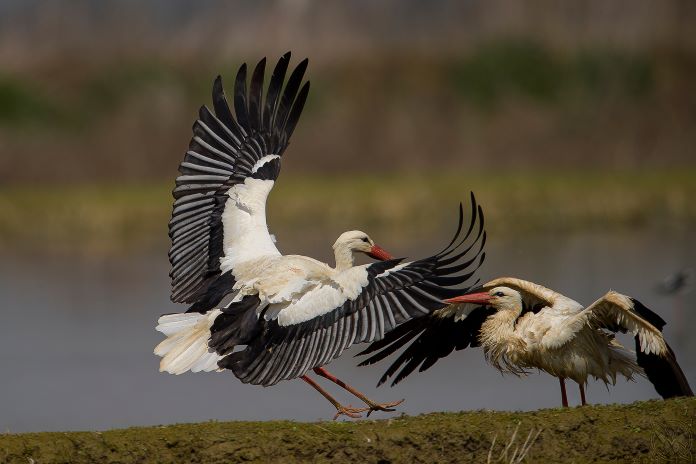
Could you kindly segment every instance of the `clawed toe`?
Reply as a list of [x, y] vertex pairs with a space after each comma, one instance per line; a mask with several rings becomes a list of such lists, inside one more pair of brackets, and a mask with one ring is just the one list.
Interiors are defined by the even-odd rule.
[[344, 415], [353, 418], [360, 418], [362, 417], [361, 413], [367, 412], [368, 418], [372, 412], [376, 411], [391, 412], [395, 411], [394, 407], [402, 403], [404, 399], [392, 402], [382, 403], [372, 403], [374, 402], [367, 403], [369, 407], [355, 408], [351, 406], [338, 406], [337, 411], [333, 419], [336, 420], [339, 416]]
[[354, 408], [350, 406], [341, 406], [337, 408], [337, 411], [333, 419], [336, 420], [339, 416], [344, 415], [353, 418], [360, 418], [362, 417], [361, 413], [369, 410], [371, 408]]
[[367, 413], [368, 418], [372, 412], [376, 411], [391, 412], [395, 411], [394, 407], [402, 403], [405, 400], [403, 399], [397, 401], [385, 403], [376, 403], [368, 404], [369, 406]]

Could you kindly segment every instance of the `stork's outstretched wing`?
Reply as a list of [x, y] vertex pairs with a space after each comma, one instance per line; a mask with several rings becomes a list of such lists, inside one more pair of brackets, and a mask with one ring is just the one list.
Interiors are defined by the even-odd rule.
[[[635, 341], [637, 362], [644, 370], [646, 375], [660, 395], [664, 398], [683, 396], [695, 396], [682, 370], [677, 361], [676, 356], [670, 346], [665, 342], [667, 352], [660, 355], [653, 353], [646, 353], [641, 348], [641, 341], [640, 334], [635, 334]], [[638, 300], [631, 298], [634, 310], [641, 317], [662, 332], [666, 323], [660, 316], [646, 307]]]
[[638, 301], [625, 295], [613, 291], [609, 292], [573, 318], [565, 329], [569, 332], [580, 330], [584, 325], [615, 332], [631, 333], [635, 338], [638, 365], [642, 367], [660, 395], [666, 398], [677, 396], [694, 396], [683, 372], [680, 367], [672, 350], [663, 338], [662, 329], [665, 325], [665, 321]]
[[641, 344], [641, 351], [661, 355], [666, 354], [666, 344], [659, 329], [639, 315], [634, 309], [634, 305], [631, 299], [624, 295], [611, 291], [580, 312], [566, 320], [564, 324], [552, 328], [541, 338], [541, 343], [548, 348], [556, 348], [562, 346], [574, 337], [576, 333], [588, 325], [596, 329], [604, 329], [615, 332], [628, 332], [639, 337]]
[[[476, 204], [472, 194], [472, 218], [467, 232], [462, 239], [463, 214], [461, 208], [458, 230], [450, 244], [439, 253], [425, 259], [404, 263], [399, 260], [384, 261], [362, 266], [356, 266], [336, 276], [334, 281], [318, 286], [304, 295], [287, 308], [279, 310], [271, 305], [261, 311], [237, 308], [233, 304], [222, 310], [222, 318], [227, 313], [227, 320], [213, 326], [209, 345], [221, 357], [217, 366], [230, 369], [243, 382], [268, 386], [283, 380], [299, 377], [315, 367], [323, 366], [338, 356], [351, 345], [379, 340], [400, 324], [417, 317], [423, 317], [446, 305], [441, 300], [455, 296], [470, 289], [469, 283], [484, 259], [485, 234], [482, 211]], [[254, 322], [253, 336], [244, 350], [228, 353], [231, 346], [247, 343], [238, 336], [240, 324], [245, 324], [243, 314], [250, 314]]]
[[615, 331], [620, 330], [640, 337], [641, 351], [648, 354], [652, 353], [662, 355], [666, 353], [666, 345], [660, 330], [640, 315], [635, 309], [633, 299], [613, 291], [610, 291], [583, 311], [587, 316], [590, 325]]
[[246, 83], [247, 66], [242, 64], [237, 75], [234, 88], [233, 113], [227, 102], [220, 77], [215, 80], [212, 93], [214, 114], [204, 105], [193, 127], [193, 137], [179, 171], [173, 195], [175, 199], [169, 233], [172, 243], [169, 253], [171, 265], [172, 301], [193, 304], [188, 311], [204, 312], [214, 307], [232, 288], [235, 280], [229, 272], [237, 263], [253, 257], [279, 254], [267, 229], [265, 214], [266, 199], [280, 171], [280, 160], [299, 118], [309, 91], [309, 81], [300, 88], [307, 65], [306, 58], [296, 67], [283, 87], [290, 56], [288, 52], [279, 61], [274, 69], [264, 100], [263, 93], [265, 58], [258, 63], [253, 72], [249, 88]]
[[461, 350], [470, 346], [475, 347], [480, 345], [478, 338], [481, 326], [486, 319], [495, 312], [491, 307], [468, 305], [459, 305], [444, 308], [424, 317], [413, 319], [401, 325], [386, 335], [384, 339], [374, 342], [358, 356], [373, 354], [358, 365], [362, 366], [371, 365], [391, 355], [408, 343], [413, 341], [384, 373], [378, 383], [378, 387], [395, 374], [392, 386], [397, 384], [417, 369], [422, 372], [430, 368], [439, 360], [447, 356], [454, 350]]

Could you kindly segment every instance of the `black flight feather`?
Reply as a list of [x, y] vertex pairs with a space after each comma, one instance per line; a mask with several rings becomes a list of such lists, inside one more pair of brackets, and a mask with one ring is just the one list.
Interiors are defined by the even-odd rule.
[[252, 74], [252, 76], [249, 91], [249, 100], [248, 105], [249, 111], [249, 125], [252, 132], [257, 132], [261, 130], [262, 126], [262, 98], [266, 58], [263, 58], [256, 66]]
[[[647, 354], [642, 351], [639, 334], [635, 338], [637, 362], [639, 366], [643, 368], [647, 377], [653, 385], [657, 392], [664, 398], [669, 398], [683, 396], [694, 396], [693, 392], [680, 366], [672, 349], [666, 342], [668, 353], [663, 356], [658, 355], [654, 353]], [[631, 298], [636, 312], [641, 317], [657, 328], [662, 331], [666, 323], [659, 315], [649, 309], [638, 300]]]
[[455, 322], [453, 316], [443, 317], [436, 312], [423, 317], [411, 320], [401, 325], [386, 335], [383, 340], [373, 343], [357, 356], [373, 354], [358, 365], [363, 366], [373, 364], [395, 353], [407, 343], [414, 340], [397, 358], [388, 368], [378, 382], [378, 386], [384, 383], [391, 377], [397, 374], [391, 385], [395, 385], [404, 379], [418, 368], [420, 373], [430, 368], [439, 360], [447, 356], [454, 350], [460, 350], [470, 346], [479, 346], [478, 336], [483, 323], [494, 311], [491, 307], [478, 306], [465, 318]]
[[249, 121], [247, 97], [247, 89], [246, 82], [247, 66], [245, 62], [240, 68], [236, 76], [234, 92], [234, 103], [235, 111], [239, 125], [246, 131], [247, 136], [249, 132]]
[[276, 110], [280, 93], [290, 59], [290, 52], [288, 52], [281, 57], [273, 71], [267, 93], [263, 115], [263, 127], [270, 127]]
[[230, 130], [238, 140], [242, 140], [243, 136], [242, 132], [232, 114], [223, 89], [222, 80], [221, 76], [217, 76], [214, 82], [212, 92], [213, 109], [214, 109], [216, 117]]

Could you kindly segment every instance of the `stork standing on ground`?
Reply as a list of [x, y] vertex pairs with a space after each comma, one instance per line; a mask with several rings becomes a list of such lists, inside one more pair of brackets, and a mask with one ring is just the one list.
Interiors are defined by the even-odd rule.
[[[172, 242], [170, 253], [173, 301], [191, 305], [186, 312], [161, 316], [157, 329], [167, 336], [154, 350], [161, 359], [160, 370], [172, 373], [229, 370], [244, 383], [269, 386], [283, 380], [302, 378], [335, 406], [337, 413], [357, 418], [363, 411], [388, 410], [400, 402], [378, 404], [329, 373], [324, 366], [353, 344], [376, 341], [398, 324], [446, 306], [441, 300], [463, 293], [465, 284], [483, 260], [483, 216], [472, 195], [472, 215], [468, 231], [462, 239], [463, 214], [461, 206], [459, 227], [452, 242], [440, 253], [422, 260], [410, 262], [394, 259], [362, 231], [345, 232], [334, 242], [335, 268], [306, 256], [281, 255], [266, 225], [265, 202], [280, 172], [280, 162], [308, 95], [309, 82], [300, 87], [308, 60], [301, 61], [283, 87], [290, 56], [289, 52], [280, 59], [271, 77], [266, 96], [262, 101], [265, 59], [255, 67], [247, 90], [245, 64], [238, 71], [234, 89], [234, 116], [227, 103], [219, 76], [215, 81], [212, 94], [214, 114], [203, 106], [193, 127], [194, 136], [180, 168], [173, 193], [175, 200], [169, 231]], [[365, 402], [366, 408], [343, 406], [306, 374], [311, 370], [347, 390]], [[355, 267], [353, 259], [356, 251], [383, 261]]]
[[[521, 375], [531, 368], [537, 368], [559, 378], [563, 406], [568, 406], [565, 379], [570, 378], [579, 384], [582, 405], [586, 404], [584, 387], [589, 376], [615, 385], [618, 373], [631, 380], [635, 374], [647, 376], [662, 398], [694, 395], [671, 349], [662, 336], [664, 320], [633, 298], [611, 291], [586, 308], [579, 303], [543, 286], [519, 279], [506, 277], [486, 283], [482, 291], [447, 299], [451, 305], [424, 317], [408, 321], [368, 348], [361, 355], [375, 353], [360, 365], [373, 364], [398, 350], [410, 341], [414, 340], [386, 371], [379, 383], [383, 383], [400, 369], [392, 384], [398, 383], [417, 368], [422, 372], [456, 349], [481, 346], [489, 362], [500, 371]], [[637, 357], [618, 343], [611, 332], [629, 332], [635, 335]]]

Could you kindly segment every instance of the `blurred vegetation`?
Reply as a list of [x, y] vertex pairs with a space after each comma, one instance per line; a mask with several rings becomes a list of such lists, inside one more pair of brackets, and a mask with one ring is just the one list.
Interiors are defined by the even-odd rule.
[[[640, 168], [695, 166], [696, 84], [696, 55], [681, 50], [630, 50], [607, 47], [586, 47], [562, 51], [528, 39], [489, 41], [478, 47], [453, 53], [381, 53], [331, 61], [311, 61], [308, 76], [313, 85], [304, 115], [294, 135], [285, 170], [318, 173], [413, 172], [449, 169], [475, 169], [503, 166], [507, 169]], [[183, 61], [128, 56], [106, 61], [46, 62], [28, 70], [3, 71], [0, 77], [0, 179], [4, 184], [120, 181], [163, 181], [172, 178], [183, 154], [199, 105], [210, 104], [210, 87], [215, 75], [222, 74], [229, 92], [240, 60]]]
[[[513, 457], [530, 433], [542, 432], [531, 442], [525, 462], [692, 462], [694, 457], [694, 418], [696, 414], [696, 401], [692, 397], [662, 401], [637, 402], [629, 405], [586, 406], [567, 409], [550, 409], [533, 412], [488, 412], [437, 413], [375, 421], [300, 423], [285, 421], [249, 422], [214, 422], [152, 427], [142, 427], [100, 432], [38, 433], [0, 435], [0, 459], [8, 464], [33, 462], [40, 463], [161, 463], [199, 462], [210, 463], [251, 462], [383, 463], [402, 462], [439, 463], [486, 462], [490, 452], [495, 460], [504, 453], [504, 447], [510, 445], [505, 462], [516, 462]], [[520, 430], [515, 441], [514, 430]]]
[[[658, 19], [676, 27], [660, 31], [670, 37], [685, 29], [680, 2], [630, 11], [643, 40], [634, 47], [623, 29], [623, 40], [571, 40], [579, 32], [565, 27], [555, 35], [534, 35], [539, 19], [571, 25], [585, 21], [551, 4], [524, 7], [536, 13], [514, 19], [524, 26], [515, 38], [503, 24], [495, 35], [471, 28], [472, 41], [423, 48], [401, 19], [380, 10], [375, 17], [390, 16], [389, 30], [403, 41], [392, 47], [384, 41], [348, 52], [325, 53], [309, 48], [311, 95], [283, 162], [283, 174], [270, 202], [272, 232], [291, 239], [307, 234], [307, 217], [312, 217], [313, 233], [328, 240], [347, 228], [362, 228], [405, 242], [404, 232], [424, 236], [436, 235], [454, 220], [456, 203], [473, 189], [486, 210], [490, 232], [495, 234], [690, 226], [696, 221], [693, 199], [696, 194], [696, 55], [690, 41], [652, 40], [651, 8], [668, 13]], [[201, 8], [211, 16], [192, 16], [180, 6], [172, 17], [152, 29], [146, 21], [132, 26], [145, 34], [125, 41], [122, 23], [99, 13], [119, 5], [91, 8], [87, 2], [75, 10], [86, 18], [76, 29], [84, 31], [104, 21], [114, 26], [92, 44], [84, 33], [43, 55], [18, 54], [17, 65], [0, 70], [0, 249], [25, 248], [112, 252], [124, 249], [166, 246], [166, 228], [171, 206], [170, 189], [188, 142], [199, 105], [210, 104], [210, 87], [215, 76], [222, 74], [229, 93], [240, 62], [254, 63], [262, 54], [238, 45], [218, 51], [224, 41], [210, 38], [233, 31], [227, 25], [216, 32], [209, 26], [220, 22], [216, 3]], [[445, 1], [453, 10], [416, 9], [437, 16], [424, 27], [439, 34], [428, 38], [444, 44], [447, 34], [496, 19], [492, 12], [507, 10], [505, 4], [471, 3], [478, 17]], [[282, 23], [284, 5], [274, 3], [258, 9], [249, 1], [242, 7], [228, 7], [243, 30]], [[580, 11], [592, 19], [585, 32], [604, 31], [596, 37], [610, 37], [603, 4]], [[312, 2], [293, 6], [309, 21], [334, 10]], [[177, 21], [200, 20], [187, 34], [180, 35]], [[298, 21], [287, 34], [307, 32]], [[155, 2], [144, 8], [151, 14], [165, 3]], [[304, 57], [304, 48], [297, 47], [292, 63]], [[186, 54], [179, 49], [189, 41], [192, 45]], [[267, 53], [270, 66], [279, 54]], [[57, 31], [71, 23], [52, 24]], [[125, 18], [139, 10], [132, 5]]]
[[646, 99], [654, 91], [656, 67], [655, 58], [646, 53], [622, 52], [606, 49], [582, 50], [563, 56], [535, 42], [521, 40], [513, 42], [494, 42], [474, 51], [470, 56], [460, 59], [450, 67], [452, 82], [460, 95], [470, 102], [488, 108], [510, 97], [522, 97], [545, 103], [555, 103], [560, 99], [587, 98], [596, 101], [611, 94], [630, 99]]
[[121, 106], [127, 104], [129, 99], [138, 97], [159, 87], [166, 86], [175, 86], [178, 92], [190, 95], [201, 88], [200, 84], [181, 76], [179, 70], [168, 64], [160, 62], [139, 62], [135, 61], [91, 69], [76, 79], [72, 76], [64, 76], [47, 80], [40, 76], [28, 78], [21, 75], [0, 75], [0, 124], [14, 128], [26, 126], [37, 131], [62, 131], [80, 129], [88, 129]]
[[[314, 105], [322, 105], [320, 98], [356, 91], [348, 81], [353, 79], [361, 66], [368, 66], [367, 71], [375, 73], [369, 78], [380, 78], [391, 82], [389, 99], [399, 99], [414, 91], [413, 87], [392, 82], [394, 69], [400, 71], [400, 79], [409, 80], [407, 73], [420, 73], [418, 65], [427, 64], [428, 72], [443, 90], [450, 89], [463, 100], [464, 105], [471, 103], [488, 108], [510, 97], [521, 97], [548, 103], [570, 98], [589, 98], [595, 101], [609, 95], [617, 95], [621, 98], [642, 99], [649, 97], [654, 90], [658, 58], [650, 53], [612, 50], [606, 48], [565, 53], [556, 52], [540, 43], [522, 39], [491, 42], [455, 59], [448, 56], [396, 58], [382, 60], [383, 68], [375, 68], [374, 63], [349, 62], [310, 72], [310, 78], [321, 88], [321, 92], [313, 91]], [[232, 78], [239, 63], [196, 64], [194, 70], [186, 64], [156, 60], [128, 60], [81, 70], [82, 76], [52, 76], [50, 80], [40, 75], [30, 77], [12, 73], [0, 76], [0, 124], [16, 126], [21, 125], [52, 127], [61, 130], [73, 124], [94, 124], [131, 98], [145, 94], [162, 87], [170, 87], [188, 102], [199, 101], [210, 92], [210, 85], [215, 75], [223, 70]]]
[[16, 76], [0, 75], [0, 125], [11, 127], [26, 125], [31, 126], [42, 124], [57, 124], [66, 117], [60, 114], [58, 103], [43, 95], [29, 84]]
[[[328, 243], [342, 231], [357, 228], [367, 230], [375, 237], [388, 237], [390, 246], [400, 246], [419, 237], [433, 237], [438, 240], [450, 234], [456, 221], [456, 207], [460, 200], [468, 207], [469, 191], [473, 191], [484, 209], [488, 233], [499, 237], [511, 234], [641, 230], [678, 230], [696, 225], [696, 169], [613, 173], [592, 171], [558, 172], [488, 172], [480, 175], [468, 173], [439, 173], [414, 175], [320, 176], [283, 174], [270, 197], [268, 211], [270, 228], [279, 238], [281, 246], [313, 239]], [[21, 186], [0, 188], [0, 250], [82, 251], [86, 253], [110, 253], [147, 248], [166, 248], [167, 224], [171, 210], [170, 183], [79, 185], [69, 187]]]

